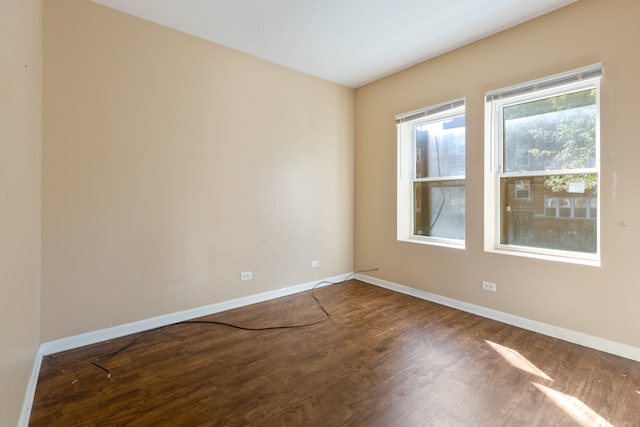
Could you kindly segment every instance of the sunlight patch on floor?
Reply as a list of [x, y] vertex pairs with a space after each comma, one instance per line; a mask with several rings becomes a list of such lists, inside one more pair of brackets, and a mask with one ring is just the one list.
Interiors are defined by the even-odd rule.
[[514, 367], [547, 380], [552, 381], [552, 379], [517, 351], [488, 340], [485, 340], [492, 348], [510, 364]]
[[545, 386], [536, 383], [532, 383], [535, 387], [543, 393], [582, 427], [614, 427], [613, 425], [604, 419], [580, 400], [576, 398], [557, 391]]

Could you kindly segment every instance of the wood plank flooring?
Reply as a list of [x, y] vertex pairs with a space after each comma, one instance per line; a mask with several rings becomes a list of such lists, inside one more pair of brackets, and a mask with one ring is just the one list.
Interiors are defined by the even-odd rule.
[[320, 323], [302, 328], [253, 331], [212, 324], [178, 324], [145, 334], [131, 346], [98, 362], [111, 371], [111, 378], [91, 363], [96, 357], [119, 350], [140, 334], [48, 356], [43, 359], [29, 426], [414, 426], [640, 426], [640, 363], [575, 345], [353, 280], [314, 291], [331, 316], [326, 322], [310, 291], [202, 318], [251, 327]]

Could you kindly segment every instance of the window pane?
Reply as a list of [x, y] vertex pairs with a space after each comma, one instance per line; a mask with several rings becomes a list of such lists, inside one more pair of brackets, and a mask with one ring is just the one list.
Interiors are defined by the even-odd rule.
[[465, 116], [460, 116], [447, 120], [416, 125], [416, 151], [415, 178], [457, 176], [465, 176]]
[[530, 181], [527, 179], [523, 179], [521, 180], [516, 180], [515, 183], [515, 197], [518, 199], [528, 199], [530, 196]]
[[583, 197], [577, 197], [573, 199], [574, 207], [574, 216], [577, 218], [586, 218], [587, 216], [587, 199]]
[[545, 216], [555, 217], [558, 216], [557, 206], [557, 202], [559, 200], [555, 197], [551, 198], [546, 197], [545, 200]]
[[[501, 178], [501, 233], [500, 244], [537, 247], [549, 249], [595, 253], [597, 249], [597, 201], [596, 174], [588, 175], [540, 176], [529, 177], [531, 198], [518, 198], [518, 187], [522, 185], [523, 178]], [[577, 189], [582, 189], [581, 194], [573, 191]]]
[[505, 107], [503, 112], [504, 116], [504, 140], [503, 149], [504, 151], [504, 172], [556, 170], [567, 169], [592, 168], [596, 166], [596, 93], [594, 89], [560, 95]]
[[590, 218], [596, 218], [597, 216], [597, 198], [595, 197], [593, 197], [589, 199], [589, 208]]
[[458, 239], [465, 239], [465, 191], [464, 180], [453, 180], [449, 181], [427, 182], [414, 182], [414, 235]]

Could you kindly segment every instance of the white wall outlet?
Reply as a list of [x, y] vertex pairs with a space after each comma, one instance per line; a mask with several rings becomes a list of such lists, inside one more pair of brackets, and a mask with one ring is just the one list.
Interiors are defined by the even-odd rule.
[[497, 287], [495, 283], [484, 281], [482, 281], [482, 289], [489, 291], [495, 292], [497, 291]]
[[243, 281], [251, 280], [252, 278], [252, 272], [250, 271], [246, 272], [241, 272], [240, 275], [240, 280]]
[[320, 266], [320, 264], [319, 260], [315, 260], [311, 261], [311, 266], [312, 268], [316, 268]]

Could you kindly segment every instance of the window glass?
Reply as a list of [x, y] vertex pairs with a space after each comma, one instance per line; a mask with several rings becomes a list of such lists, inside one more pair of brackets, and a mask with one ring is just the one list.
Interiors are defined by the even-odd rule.
[[540, 254], [592, 260], [599, 252], [598, 196], [599, 166], [598, 160], [599, 88], [601, 64], [580, 70], [487, 94], [487, 126], [492, 129], [487, 134], [489, 161], [487, 178], [495, 182], [485, 186], [489, 200], [496, 200], [493, 204], [487, 203], [487, 217], [491, 221], [486, 229], [495, 234], [493, 246], [484, 245], [487, 249], [516, 250], [520, 253]]
[[[398, 238], [403, 240], [459, 247], [464, 247], [465, 231], [465, 182], [466, 154], [464, 98], [409, 113], [397, 117], [398, 131], [398, 172]], [[405, 163], [410, 165], [409, 175], [405, 176]]]
[[414, 223], [414, 234], [418, 236], [435, 236], [453, 239], [464, 239], [465, 235], [465, 185], [464, 180], [455, 180], [451, 181], [421, 182], [414, 183], [414, 193], [416, 209]]
[[529, 102], [507, 106], [503, 110], [504, 142], [503, 146], [505, 163], [504, 172], [554, 170], [578, 169], [595, 167], [596, 157], [595, 143], [596, 131], [596, 119], [595, 88], [551, 97]]
[[416, 125], [415, 129], [416, 151], [415, 178], [458, 176], [465, 176], [465, 126], [464, 115], [453, 119]]
[[441, 119], [418, 122], [413, 127], [414, 139], [416, 148], [415, 165], [413, 178], [414, 202], [413, 235], [463, 240], [465, 236], [465, 186], [464, 179], [465, 171], [465, 118], [463, 114]]

